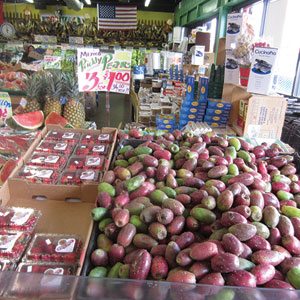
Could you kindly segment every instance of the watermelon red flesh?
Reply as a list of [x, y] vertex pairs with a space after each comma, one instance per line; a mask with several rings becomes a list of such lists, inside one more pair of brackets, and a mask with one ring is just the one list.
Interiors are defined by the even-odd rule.
[[0, 184], [3, 184], [8, 178], [14, 169], [17, 165], [17, 162], [14, 160], [8, 160], [3, 166], [0, 172]]
[[42, 126], [44, 121], [44, 115], [42, 111], [34, 111], [36, 112], [32, 112], [23, 114], [14, 115], [12, 118], [17, 125], [25, 129], [28, 129], [33, 130], [38, 128]]
[[65, 127], [68, 123], [68, 121], [63, 117], [57, 113], [55, 112], [51, 112], [47, 117], [45, 121], [45, 125], [60, 125], [61, 127]]

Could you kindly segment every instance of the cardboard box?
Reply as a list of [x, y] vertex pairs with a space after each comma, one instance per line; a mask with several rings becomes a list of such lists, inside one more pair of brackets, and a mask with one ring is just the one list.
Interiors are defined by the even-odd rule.
[[95, 206], [95, 198], [89, 198], [89, 201], [83, 202], [79, 201], [75, 203], [70, 201], [61, 201], [50, 199], [45, 200], [28, 198], [26, 193], [21, 194], [17, 197], [13, 196], [13, 191], [6, 182], [0, 190], [0, 202], [2, 206], [10, 206], [34, 208], [41, 211], [42, 215], [38, 222], [35, 233], [45, 233], [68, 234], [72, 234], [79, 235], [83, 244], [83, 246], [78, 269], [75, 275], [80, 275], [81, 269], [84, 261], [92, 230], [93, 224], [91, 216], [91, 211]]
[[[17, 198], [24, 197], [27, 199], [32, 199], [38, 197], [55, 200], [78, 199], [83, 202], [87, 202], [94, 201], [97, 195], [97, 183], [93, 184], [83, 184], [78, 186], [57, 184], [55, 185], [39, 183], [34, 183], [15, 177], [21, 168], [27, 161], [36, 147], [50, 130], [64, 130], [58, 126], [46, 126], [28, 150], [21, 161], [8, 180], [8, 185], [12, 198]], [[108, 170], [113, 153], [117, 137], [117, 129], [113, 128], [102, 128], [102, 130], [93, 130], [92, 133], [111, 133], [113, 136], [110, 152], [105, 163], [104, 170]], [[68, 131], [84, 133], [91, 133], [91, 130], [77, 129], [65, 129]]]
[[227, 15], [226, 39], [226, 49], [230, 49], [235, 48], [238, 39], [241, 34], [246, 26], [247, 16], [247, 14], [243, 13], [231, 13]]
[[[259, 95], [248, 93], [244, 87], [225, 84], [223, 91], [223, 100], [231, 101], [232, 107], [230, 114], [229, 123], [238, 134], [239, 135], [246, 135], [253, 138], [280, 139], [284, 122], [287, 105], [287, 101], [284, 97], [275, 95], [271, 96]], [[244, 100], [246, 104], [248, 99], [248, 106], [245, 104], [244, 111], [245, 120], [244, 129], [240, 126], [238, 126], [237, 121], [239, 116], [240, 104], [240, 100]]]
[[225, 66], [224, 83], [240, 84], [239, 83], [239, 75], [240, 77], [239, 70], [239, 66], [237, 61], [235, 57], [233, 56], [232, 51], [231, 49], [227, 50], [226, 51]]

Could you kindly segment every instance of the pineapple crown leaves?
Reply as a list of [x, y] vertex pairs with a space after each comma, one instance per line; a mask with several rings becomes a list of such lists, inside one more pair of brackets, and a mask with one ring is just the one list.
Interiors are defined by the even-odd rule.
[[64, 87], [65, 85], [64, 91], [67, 98], [70, 98], [79, 102], [81, 97], [79, 90], [77, 77], [73, 75], [75, 74], [69, 73], [65, 73], [64, 76]]
[[31, 99], [35, 99], [39, 100], [41, 97], [43, 93], [44, 86], [44, 82], [43, 78], [44, 74], [42, 73], [37, 72], [27, 78], [25, 82], [26, 85], [27, 97]]
[[51, 70], [51, 71], [47, 73], [46, 78], [47, 76], [47, 85], [46, 92], [48, 97], [56, 99], [60, 99], [63, 95], [63, 74], [61, 71], [57, 70]]

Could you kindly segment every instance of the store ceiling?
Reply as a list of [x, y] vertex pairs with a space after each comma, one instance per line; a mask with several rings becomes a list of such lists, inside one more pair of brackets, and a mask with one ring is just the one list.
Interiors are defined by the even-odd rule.
[[[92, 6], [96, 6], [98, 2], [99, 3], [124, 3], [137, 4], [139, 10], [159, 11], [162, 12], [174, 12], [175, 10], [176, 5], [181, 1], [179, 0], [151, 0], [149, 7], [147, 9], [144, 5], [145, 0], [113, 0], [109, 1], [103, 0], [105, 1], [95, 0], [91, 0], [92, 4]], [[35, 0], [35, 2], [45, 3], [48, 5], [64, 5], [64, 2], [61, 0]], [[4, 0], [4, 2], [11, 3], [23, 3], [27, 1], [23, 0]], [[83, 0], [80, 1], [84, 2]]]

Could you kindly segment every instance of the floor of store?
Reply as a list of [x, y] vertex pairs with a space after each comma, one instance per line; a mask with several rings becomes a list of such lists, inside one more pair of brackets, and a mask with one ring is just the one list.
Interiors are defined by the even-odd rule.
[[118, 127], [121, 122], [123, 127], [127, 123], [131, 122], [132, 107], [129, 96], [121, 94], [111, 93], [110, 96], [110, 113], [107, 113], [106, 108], [106, 93], [99, 93], [99, 101], [97, 111], [93, 117], [91, 117], [91, 121], [95, 121], [97, 125], [97, 128], [106, 127]]

